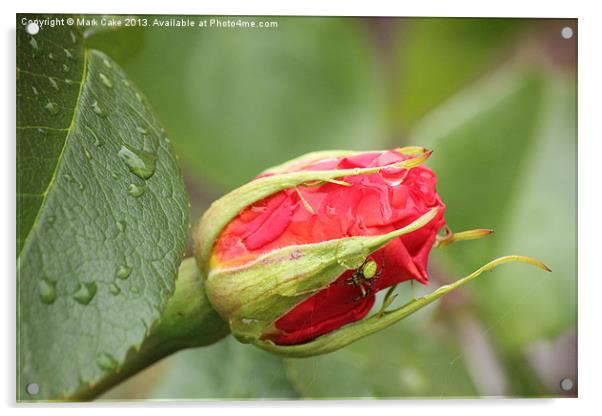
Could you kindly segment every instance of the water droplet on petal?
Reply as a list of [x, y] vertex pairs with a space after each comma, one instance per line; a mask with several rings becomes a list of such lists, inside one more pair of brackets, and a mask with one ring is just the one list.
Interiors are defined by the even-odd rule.
[[109, 292], [114, 295], [118, 295], [121, 291], [121, 290], [117, 284], [113, 282], [109, 284]]
[[112, 80], [102, 73], [99, 74], [99, 75], [102, 82], [105, 86], [109, 88], [113, 88], [113, 84]]
[[120, 265], [117, 271], [117, 276], [118, 278], [123, 280], [127, 279], [130, 275], [133, 269], [131, 266], [125, 265]]
[[120, 150], [119, 149], [118, 155], [128, 167], [131, 172], [142, 179], [149, 179], [154, 174], [156, 166], [156, 155], [146, 152], [129, 148], [123, 144]]
[[93, 111], [99, 116], [102, 117], [106, 116], [105, 115], [104, 111], [101, 109], [97, 101], [94, 101], [91, 106], [92, 106]]
[[77, 291], [73, 295], [73, 299], [79, 303], [84, 305], [88, 305], [95, 295], [97, 291], [97, 286], [95, 282], [87, 282], [83, 283], [79, 283]]
[[121, 220], [117, 222], [117, 227], [120, 232], [124, 232], [126, 230], [127, 224], [125, 220]]
[[46, 278], [39, 279], [38, 286], [39, 296], [42, 302], [46, 304], [51, 304], [55, 301], [56, 297], [56, 286], [57, 282]]
[[111, 354], [105, 353], [101, 353], [97, 358], [97, 363], [100, 368], [104, 370], [110, 371], [115, 370], [118, 366], [119, 365], [117, 361]]
[[144, 194], [145, 190], [144, 186], [140, 186], [135, 184], [130, 184], [128, 187], [128, 194], [129, 194], [134, 197], [137, 198]]

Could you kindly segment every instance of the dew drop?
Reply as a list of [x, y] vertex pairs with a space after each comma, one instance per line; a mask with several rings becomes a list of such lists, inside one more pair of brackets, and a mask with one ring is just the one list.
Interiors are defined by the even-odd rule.
[[126, 87], [130, 87], [130, 82], [126, 79], [122, 79], [123, 83]]
[[71, 85], [75, 83], [73, 80], [66, 78], [68, 79], [64, 79], [64, 82], [69, 85]]
[[140, 288], [137, 286], [135, 285], [130, 288], [130, 292], [137, 294], [140, 293]]
[[117, 227], [120, 232], [124, 232], [126, 230], [127, 224], [125, 220], [121, 220], [117, 222]]
[[51, 84], [54, 89], [58, 91], [59, 89], [58, 83], [53, 78], [49, 77], [50, 84]]
[[149, 179], [154, 174], [156, 166], [156, 155], [146, 152], [129, 148], [123, 144], [120, 150], [119, 149], [118, 155], [128, 167], [131, 172], [142, 179]]
[[37, 90], [33, 85], [32, 88], [33, 94], [37, 96], [39, 94]]
[[39, 279], [38, 286], [39, 296], [42, 302], [46, 304], [52, 304], [56, 299], [56, 283], [58, 282], [45, 278]]
[[55, 58], [53, 54], [51, 53], [49, 53], [48, 56], [49, 59], [53, 61], [55, 60]]
[[71, 52], [67, 49], [63, 49], [66, 57], [69, 59], [73, 59], [73, 56]]
[[87, 282], [85, 283], [79, 283], [77, 291], [74, 293], [73, 298], [75, 300], [79, 303], [84, 305], [88, 305], [95, 295], [97, 291], [97, 286], [95, 282]]
[[135, 184], [130, 184], [128, 187], [128, 194], [129, 194], [134, 197], [137, 198], [144, 194], [145, 190], [144, 186], [140, 186]]
[[146, 128], [139, 126], [137, 126], [136, 129], [137, 132], [143, 134], [143, 135], [147, 135], [148, 134], [148, 130]]
[[38, 128], [37, 131], [39, 133], [42, 135], [44, 135], [44, 130], [42, 128]]
[[54, 223], [56, 220], [56, 216], [52, 215], [49, 215], [47, 218], [47, 222], [50, 224], [54, 224]]
[[84, 153], [87, 159], [90, 160], [92, 159], [92, 157], [90, 153], [87, 149], [84, 149]]
[[109, 284], [109, 292], [114, 295], [118, 295], [121, 291], [121, 290], [117, 284], [113, 282]]
[[99, 76], [102, 82], [105, 86], [109, 88], [113, 88], [113, 84], [112, 80], [102, 73], [100, 73]]
[[104, 111], [101, 109], [97, 101], [94, 101], [91, 106], [92, 106], [93, 111], [99, 116], [102, 117], [106, 116], [105, 115]]
[[33, 49], [38, 50], [39, 48], [38, 44], [35, 38], [34, 37], [30, 37], [30, 45], [31, 45]]
[[86, 129], [94, 139], [94, 144], [96, 147], [100, 147], [105, 144], [104, 143], [92, 129], [86, 126]]
[[138, 101], [141, 102], [143, 101], [143, 98], [140, 93], [136, 92], [135, 95]]
[[69, 72], [69, 67], [67, 65], [63, 64], [62, 67], [64, 72]]
[[103, 60], [103, 64], [108, 68], [112, 68], [112, 64], [111, 63], [108, 59], [104, 58]]
[[164, 138], [164, 139], [166, 143], [169, 143], [167, 144], [171, 143], [169, 138], [167, 137]]
[[97, 359], [97, 363], [100, 368], [104, 370], [110, 371], [114, 370], [118, 367], [118, 363], [116, 359], [110, 354], [106, 353], [102, 353], [98, 355]]
[[64, 174], [63, 177], [65, 180], [72, 183], [76, 181], [74, 179], [71, 175], [67, 174]]
[[77, 39], [73, 31], [71, 31], [69, 32], [72, 43], [75, 44], [77, 43]]
[[118, 180], [120, 177], [117, 173], [113, 172], [111, 172], [111, 176], [113, 180]]
[[117, 271], [117, 276], [118, 278], [123, 280], [127, 279], [130, 275], [133, 269], [131, 266], [125, 265], [120, 265]]

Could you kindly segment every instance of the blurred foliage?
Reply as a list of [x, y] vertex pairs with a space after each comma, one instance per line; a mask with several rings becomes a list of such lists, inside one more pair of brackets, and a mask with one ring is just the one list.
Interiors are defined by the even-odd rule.
[[430, 110], [468, 83], [474, 80], [487, 69], [492, 69], [508, 51], [504, 46], [516, 37], [522, 21], [517, 19], [435, 18], [407, 19], [407, 23], [398, 31], [395, 52], [399, 87], [396, 91], [394, 110], [394, 121], [402, 131], [406, 131]]
[[[229, 339], [208, 348], [182, 352], [165, 360], [160, 375], [140, 375], [133, 383], [152, 382], [153, 386], [141, 398], [224, 398], [469, 396], [492, 393], [483, 384], [479, 358], [466, 353], [472, 342], [454, 321], [459, 309], [477, 323], [476, 330], [500, 368], [496, 376], [509, 387], [507, 394], [530, 396], [549, 394], [539, 376], [525, 359], [526, 348], [537, 341], [552, 341], [576, 326], [576, 98], [574, 73], [556, 65], [548, 44], [557, 45], [556, 54], [574, 40], [561, 39], [558, 27], [577, 24], [574, 20], [551, 22], [516, 19], [387, 19], [387, 23], [378, 19], [276, 17], [280, 28], [267, 30], [213, 29], [145, 29], [142, 41], [133, 40], [128, 53], [115, 56], [153, 104], [185, 168], [194, 210], [200, 210], [213, 198], [254, 177], [261, 169], [311, 150], [339, 148], [379, 148], [402, 144], [398, 134], [403, 134], [405, 144], [422, 145], [436, 150], [428, 164], [439, 174], [439, 190], [447, 206], [446, 219], [454, 231], [491, 226], [497, 232], [486, 239], [437, 250], [431, 260], [433, 286], [460, 277], [495, 257], [507, 254], [525, 254], [543, 259], [554, 271], [549, 275], [511, 264], [477, 280], [449, 303], [460, 302], [460, 308], [439, 303], [412, 318], [335, 353], [311, 359], [285, 361]], [[525, 56], [524, 47], [543, 36], [547, 48], [535, 44]], [[557, 356], [556, 360], [573, 361], [574, 356]], [[120, 397], [118, 387], [106, 397]], [[105, 49], [111, 55], [110, 41]]]
[[251, 179], [266, 167], [277, 164], [303, 153], [324, 148], [382, 148], [384, 141], [383, 121], [384, 104], [382, 80], [376, 70], [371, 48], [360, 21], [335, 18], [273, 18], [279, 22], [278, 29], [252, 30], [203, 30], [198, 28], [146, 29], [144, 47], [135, 55], [121, 63], [152, 102], [165, 126], [184, 166], [204, 184], [224, 192]]

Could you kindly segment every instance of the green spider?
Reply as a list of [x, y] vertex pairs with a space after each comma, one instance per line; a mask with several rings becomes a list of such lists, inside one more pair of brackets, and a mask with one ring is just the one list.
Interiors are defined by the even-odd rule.
[[380, 278], [384, 269], [384, 257], [379, 269], [376, 261], [366, 258], [360, 267], [356, 269], [352, 276], [351, 276], [344, 281], [345, 284], [357, 287], [360, 289], [361, 293], [358, 297], [354, 298], [353, 303], [368, 296], [372, 291], [374, 286]]

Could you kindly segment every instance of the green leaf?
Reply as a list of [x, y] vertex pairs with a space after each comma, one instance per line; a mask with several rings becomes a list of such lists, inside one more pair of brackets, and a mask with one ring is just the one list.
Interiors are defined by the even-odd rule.
[[286, 369], [293, 386], [303, 397], [332, 399], [341, 398], [391, 398], [414, 397], [459, 396], [475, 396], [476, 392], [463, 362], [462, 356], [449, 335], [442, 335], [422, 319], [413, 319], [398, 324], [387, 330], [376, 333], [338, 351], [319, 357], [286, 360]]
[[[102, 396], [102, 399], [155, 399], [182, 400], [205, 399], [292, 399], [297, 397], [287, 378], [280, 358], [251, 346], [239, 343], [231, 336], [214, 344], [203, 348], [182, 351], [166, 359], [156, 368], [152, 368], [140, 374]], [[152, 387], [143, 392], [139, 387], [152, 383]]]
[[531, 270], [500, 270], [500, 278], [478, 281], [470, 288], [478, 305], [478, 313], [485, 321], [503, 353], [509, 356], [520, 354], [529, 342], [554, 337], [576, 324], [576, 185], [575, 87], [568, 76], [530, 72], [515, 66], [509, 66], [463, 92], [424, 120], [413, 135], [415, 143], [436, 149], [430, 165], [437, 172], [439, 180], [438, 190], [447, 205], [446, 220], [454, 231], [478, 227], [495, 228], [495, 234], [478, 242], [468, 242], [448, 247], [436, 255], [437, 259], [450, 265], [454, 273], [462, 274], [480, 264], [487, 256], [518, 253], [538, 258], [550, 266], [553, 272], [546, 276]]
[[278, 29], [221, 30], [214, 28], [183, 28], [176, 30], [157, 30], [147, 27], [143, 48], [123, 65], [149, 96], [165, 125], [186, 169], [204, 185], [209, 184], [220, 193], [246, 182], [265, 168], [313, 150], [383, 148], [386, 137], [384, 129], [384, 92], [369, 40], [360, 21], [353, 19], [302, 17], [259, 17], [241, 19], [278, 21]]
[[[32, 38], [18, 23], [17, 42], [17, 173], [18, 382], [17, 393], [19, 400], [47, 400], [74, 397], [119, 369], [128, 350], [138, 347], [164, 307], [174, 287], [174, 281], [184, 248], [188, 223], [186, 195], [176, 161], [159, 125], [144, 99], [117, 64], [100, 52], [84, 48], [81, 32], [68, 27], [43, 28]], [[29, 382], [39, 384], [39, 394], [30, 397], [24, 389]], [[118, 155], [125, 146], [133, 152], [128, 159]], [[16, 17], [39, 18], [44, 16], [26, 15]]]

